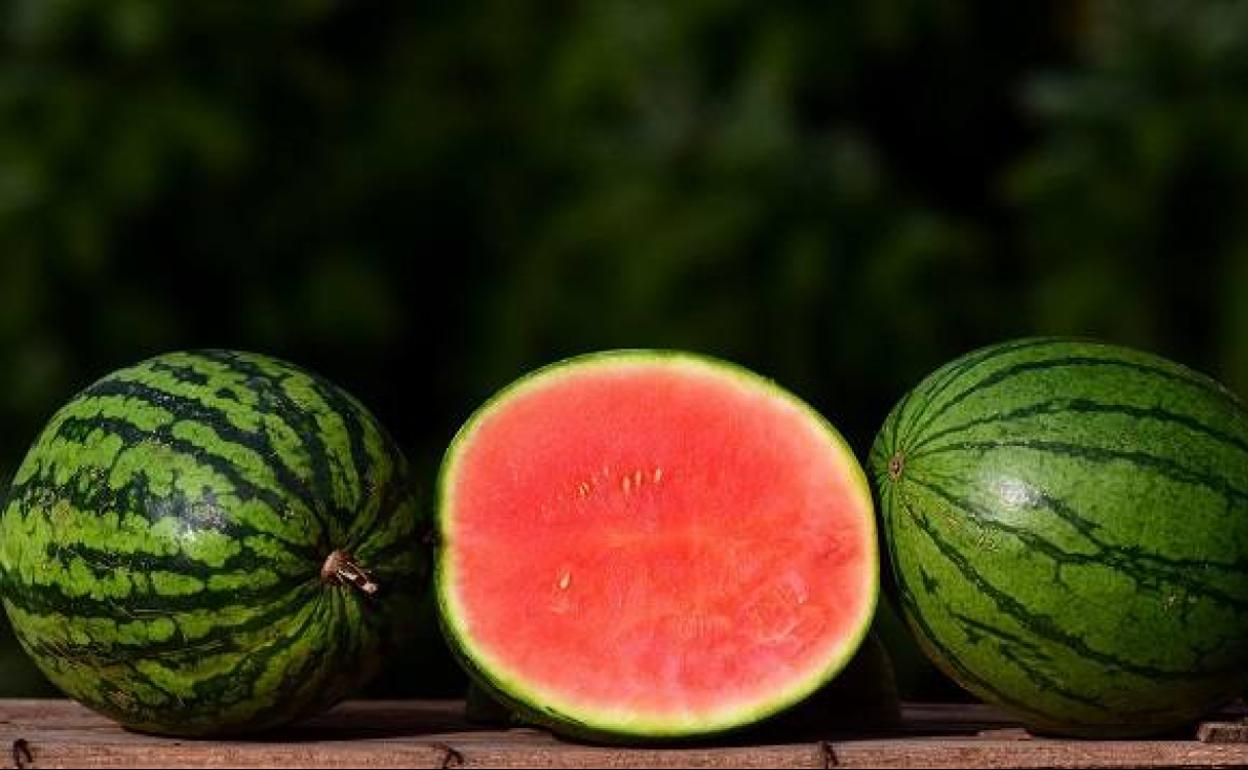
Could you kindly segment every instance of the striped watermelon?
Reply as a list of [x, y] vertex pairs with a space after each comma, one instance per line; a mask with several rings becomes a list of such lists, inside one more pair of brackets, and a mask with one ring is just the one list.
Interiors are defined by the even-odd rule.
[[973, 693], [1016, 710], [1038, 730], [1078, 735], [1119, 736], [1154, 733], [1184, 724], [1243, 689], [1248, 669], [1248, 415], [1237, 399], [1212, 380], [1154, 355], [1092, 342], [1047, 338], [1017, 340], [974, 352], [941, 368], [900, 401], [885, 423], [870, 454], [870, 470], [879, 491], [885, 532], [901, 602], [919, 641], [934, 661]]
[[49, 678], [70, 696], [136, 730], [190, 736], [245, 732], [269, 728], [324, 709], [365, 682], [410, 623], [429, 568], [409, 473], [400, 451], [372, 416], [353, 398], [320, 377], [265, 356], [225, 351], [167, 354], [114, 373], [88, 388], [55, 414], [16, 474], [0, 523], [0, 566], [4, 605], [20, 642]]

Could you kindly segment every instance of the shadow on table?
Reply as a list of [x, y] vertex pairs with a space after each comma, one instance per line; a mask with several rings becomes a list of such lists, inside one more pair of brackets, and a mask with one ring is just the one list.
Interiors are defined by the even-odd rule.
[[338, 707], [325, 714], [297, 724], [260, 733], [231, 738], [231, 741], [265, 743], [331, 742], [425, 737], [486, 731], [490, 728], [469, 725], [465, 720], [462, 702], [455, 701], [419, 702], [379, 702], [353, 701], [348, 708]]

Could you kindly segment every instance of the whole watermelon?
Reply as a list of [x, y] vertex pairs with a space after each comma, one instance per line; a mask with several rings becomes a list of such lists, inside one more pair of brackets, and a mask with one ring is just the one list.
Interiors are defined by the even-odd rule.
[[400, 450], [364, 407], [330, 382], [282, 361], [249, 353], [211, 350], [164, 355], [113, 373], [83, 391], [53, 416], [15, 476], [0, 522], [0, 570], [5, 608], [21, 643], [49, 678], [70, 696], [136, 730], [193, 736], [259, 731], [328, 708], [367, 680], [406, 631], [429, 570], [410, 474]]
[[974, 694], [1014, 709], [1037, 730], [1085, 736], [1128, 736], [1160, 732], [1189, 722], [1211, 707], [1243, 691], [1248, 672], [1248, 413], [1234, 396], [1213, 380], [1154, 355], [1096, 342], [1048, 338], [1017, 340], [976, 351], [939, 369], [900, 401], [879, 433], [870, 457], [901, 605], [922, 646], [935, 662]]

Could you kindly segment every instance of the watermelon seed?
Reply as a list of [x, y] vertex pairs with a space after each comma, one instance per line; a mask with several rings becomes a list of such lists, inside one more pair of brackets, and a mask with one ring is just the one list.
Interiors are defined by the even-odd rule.
[[653, 479], [656, 484], [660, 482], [662, 478], [662, 468], [656, 467], [653, 473]]
[[638, 469], [630, 475], [624, 475], [621, 484], [622, 490], [626, 495], [635, 490], [639, 491], [644, 481], [645, 475], [642, 470]]
[[327, 558], [323, 565], [321, 572], [321, 577], [324, 582], [335, 585], [352, 585], [369, 595], [375, 594], [379, 588], [368, 571], [358, 565], [351, 554], [341, 550], [335, 550]]
[[569, 587], [571, 578], [569, 572], [565, 571], [560, 576], [557, 584], [559, 589], [565, 590]]

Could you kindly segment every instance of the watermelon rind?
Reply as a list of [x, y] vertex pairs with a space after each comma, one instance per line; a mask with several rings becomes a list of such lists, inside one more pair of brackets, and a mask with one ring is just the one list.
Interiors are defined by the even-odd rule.
[[[447, 449], [437, 480], [435, 524], [439, 535], [434, 558], [434, 582], [442, 628], [451, 649], [475, 683], [490, 696], [513, 710], [521, 721], [544, 725], [563, 734], [589, 740], [617, 743], [695, 738], [735, 730], [767, 720], [806, 699], [835, 677], [849, 663], [869, 632], [878, 596], [878, 563], [873, 506], [868, 479], [845, 440], [819, 412], [774, 382], [736, 364], [702, 354], [660, 349], [622, 349], [589, 353], [558, 361], [528, 373], [492, 396], [461, 427]], [[475, 643], [462, 622], [463, 613], [455, 598], [455, 571], [444, 545], [455, 538], [452, 493], [459, 451], [471, 441], [479, 425], [513, 397], [567, 375], [585, 372], [589, 368], [627, 365], [640, 363], [693, 368], [727, 377], [745, 387], [772, 395], [797, 407], [837, 448], [842, 471], [852, 479], [850, 486], [859, 497], [871, 545], [866, 569], [870, 576], [864, 588], [870, 594], [863, 611], [825, 667], [770, 698], [747, 706], [724, 710], [707, 718], [649, 718], [603, 709], [588, 709], [569, 703], [514, 674]]]

